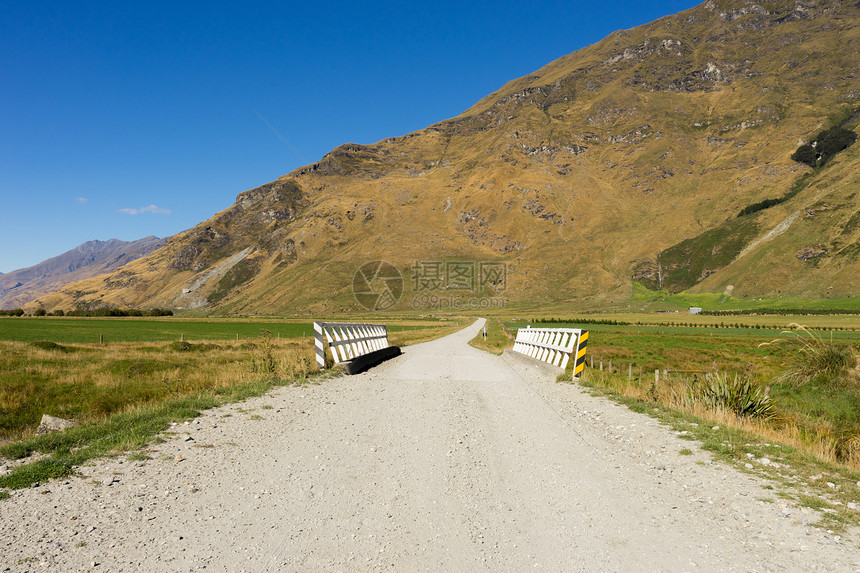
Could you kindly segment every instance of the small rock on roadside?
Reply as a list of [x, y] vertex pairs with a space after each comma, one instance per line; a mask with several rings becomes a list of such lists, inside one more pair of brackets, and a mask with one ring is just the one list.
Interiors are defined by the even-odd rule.
[[41, 418], [40, 424], [36, 432], [36, 435], [42, 435], [57, 431], [63, 430], [77, 425], [77, 422], [45, 414]]

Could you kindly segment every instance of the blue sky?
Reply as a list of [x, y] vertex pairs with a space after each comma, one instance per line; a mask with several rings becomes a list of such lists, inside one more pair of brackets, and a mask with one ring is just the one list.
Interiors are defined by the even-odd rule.
[[416, 5], [381, 2], [145, 2], [0, 2], [0, 273], [30, 266], [93, 239], [137, 239], [149, 235], [165, 236], [185, 230], [230, 206], [238, 193], [275, 179], [346, 142], [367, 143], [404, 134], [456, 115], [508, 81], [527, 74], [557, 58], [599, 40], [615, 30], [630, 28], [694, 6], [694, 1], [615, 0], [554, 2], [441, 2]]

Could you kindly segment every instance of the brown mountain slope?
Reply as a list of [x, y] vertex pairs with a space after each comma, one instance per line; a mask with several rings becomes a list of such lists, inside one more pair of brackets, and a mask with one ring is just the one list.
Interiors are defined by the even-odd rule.
[[[461, 115], [410, 134], [369, 145], [343, 144], [313, 164], [238, 197], [235, 205], [185, 233], [172, 237], [166, 248], [111, 275], [75, 284], [39, 301], [47, 307], [114, 305], [191, 307], [232, 313], [275, 313], [359, 308], [351, 293], [352, 276], [363, 262], [382, 258], [403, 271], [407, 290], [399, 307], [422, 307], [410, 268], [418, 261], [499, 261], [507, 264], [506, 284], [470, 294], [502, 296], [509, 303], [572, 300], [579, 304], [627, 298], [631, 291], [631, 275], [665, 249], [722, 224], [751, 203], [784, 194], [808, 168], [789, 160], [799, 143], [855, 108], [860, 91], [859, 4], [832, 0], [767, 1], [711, 0], [695, 8], [609, 37], [505, 85]], [[731, 282], [736, 289], [751, 296], [775, 288], [754, 269], [733, 265]], [[797, 287], [789, 276], [778, 290], [827, 296], [853, 295], [852, 284], [824, 289], [824, 277]], [[696, 288], [725, 288], [717, 271]], [[841, 264], [858, 271], [858, 254], [849, 252]], [[823, 277], [824, 266], [807, 265], [802, 272]], [[856, 208], [858, 199], [845, 194], [844, 201]]]

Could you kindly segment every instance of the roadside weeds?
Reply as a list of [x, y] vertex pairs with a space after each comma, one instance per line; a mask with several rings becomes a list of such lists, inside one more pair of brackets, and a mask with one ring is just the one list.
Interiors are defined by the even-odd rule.
[[[102, 421], [73, 427], [63, 431], [34, 437], [0, 447], [0, 455], [11, 460], [23, 460], [0, 477], [0, 488], [14, 490], [30, 487], [50, 480], [74, 475], [80, 466], [95, 458], [110, 457], [142, 448], [150, 443], [160, 441], [159, 435], [174, 423], [195, 418], [204, 410], [262, 395], [276, 387], [301, 386], [318, 383], [341, 373], [342, 369], [332, 369], [288, 379], [265, 377], [245, 384], [208, 391], [151, 405], [145, 405], [110, 417]], [[8, 491], [0, 491], [0, 500], [9, 497]]]
[[[710, 452], [718, 460], [724, 462], [740, 471], [766, 479], [772, 484], [774, 498], [761, 501], [785, 500], [818, 511], [819, 521], [809, 524], [825, 529], [830, 533], [847, 534], [852, 527], [860, 524], [860, 472], [838, 465], [824, 462], [809, 453], [762, 436], [752, 431], [738, 427], [738, 416], [724, 412], [709, 412], [709, 419], [653, 402], [621, 394], [613, 388], [612, 379], [620, 375], [588, 370], [579, 383], [594, 395], [609, 398], [633, 410], [653, 417], [672, 430], [682, 439], [698, 442], [703, 450]], [[721, 419], [715, 422], [714, 413]]]

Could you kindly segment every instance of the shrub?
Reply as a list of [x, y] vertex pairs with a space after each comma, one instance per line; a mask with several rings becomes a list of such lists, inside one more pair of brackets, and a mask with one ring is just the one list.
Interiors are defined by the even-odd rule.
[[766, 419], [772, 419], [775, 415], [775, 407], [770, 397], [768, 388], [763, 388], [752, 383], [748, 378], [744, 378], [737, 374], [731, 376], [726, 373], [714, 373], [708, 375], [702, 383], [691, 386], [689, 391], [691, 398], [714, 410], [727, 410], [733, 412], [739, 416]]
[[145, 313], [149, 316], [157, 316], [155, 317], [164, 316], [173, 316], [173, 311], [169, 309], [155, 308]]
[[[815, 334], [807, 327], [795, 323], [788, 325], [795, 329], [784, 334], [792, 334], [795, 347], [789, 368], [777, 377], [776, 381], [786, 381], [798, 385], [804, 384], [822, 376], [830, 382], [835, 382], [844, 377], [848, 369], [854, 366], [855, 360], [852, 348], [846, 345], [836, 344], [832, 341], [824, 341], [821, 336]], [[764, 343], [760, 346], [782, 342], [781, 338], [771, 343]]]
[[814, 168], [826, 164], [833, 156], [853, 144], [858, 136], [855, 132], [841, 127], [836, 126], [819, 133], [811, 143], [802, 145], [792, 154], [791, 159]]
[[255, 371], [266, 374], [275, 374], [277, 364], [274, 355], [274, 346], [272, 336], [272, 332], [268, 329], [261, 329], [261, 333], [260, 337], [261, 343], [261, 348], [259, 353], [255, 358]]
[[791, 155], [791, 159], [797, 162], [805, 164], [811, 167], [815, 167], [817, 165], [818, 155], [814, 147], [809, 144], [803, 144]]
[[69, 311], [69, 316], [82, 317], [121, 317], [164, 316], [173, 316], [173, 311], [169, 309], [164, 309], [156, 308], [145, 312], [138, 309], [120, 309], [103, 307], [95, 309], [77, 309]]
[[770, 207], [784, 202], [785, 198], [771, 198], [750, 205], [746, 207], [739, 212], [737, 216], [740, 217], [766, 209]]

